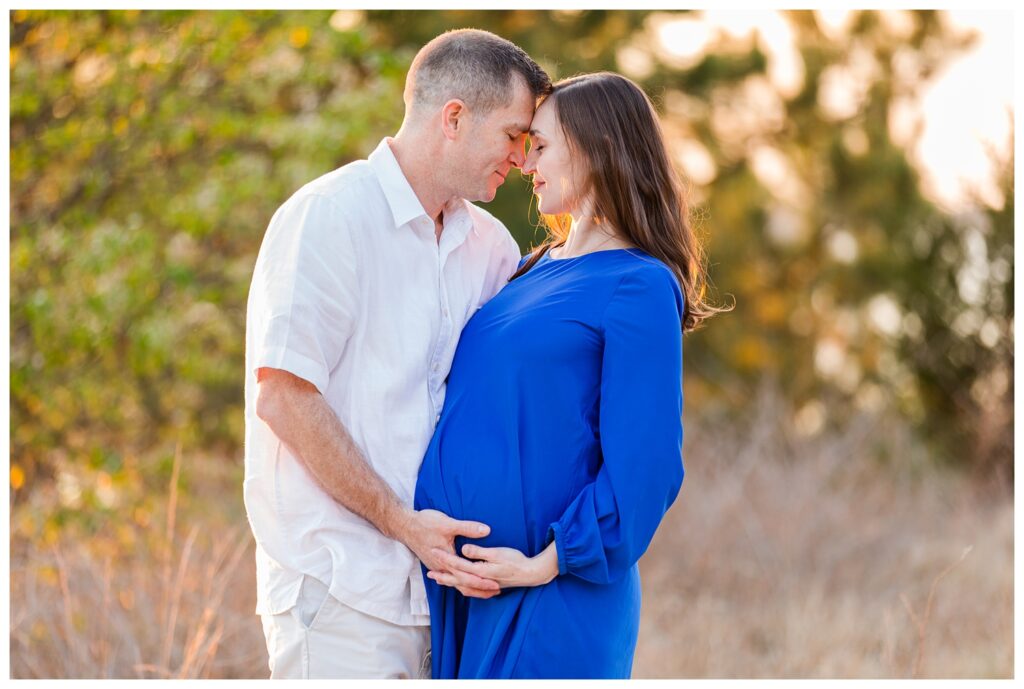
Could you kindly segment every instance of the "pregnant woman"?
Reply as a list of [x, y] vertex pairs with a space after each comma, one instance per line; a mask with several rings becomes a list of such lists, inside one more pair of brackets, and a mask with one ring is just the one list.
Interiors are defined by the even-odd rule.
[[704, 277], [702, 255], [688, 224], [680, 185], [669, 160], [654, 108], [641, 89], [620, 74], [596, 73], [561, 81], [539, 107], [530, 129], [531, 148], [523, 170], [533, 175], [534, 190], [554, 236], [524, 261], [507, 286], [472, 318], [462, 333], [451, 371], [443, 411], [420, 471], [415, 500], [417, 509], [435, 509], [457, 518], [490, 524], [489, 535], [470, 544], [457, 539], [455, 556], [435, 551], [451, 569], [497, 581], [501, 592], [458, 587], [460, 580], [448, 572], [427, 572], [434, 678], [629, 678], [638, 633], [641, 591], [637, 564], [682, 483], [682, 334], [719, 309], [703, 302]]

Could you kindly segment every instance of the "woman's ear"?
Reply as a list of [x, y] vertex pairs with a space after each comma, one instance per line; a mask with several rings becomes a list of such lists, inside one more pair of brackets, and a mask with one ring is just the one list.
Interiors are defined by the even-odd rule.
[[445, 103], [441, 112], [441, 121], [442, 131], [446, 139], [453, 140], [458, 137], [461, 129], [465, 129], [468, 115], [468, 111], [464, 102], [459, 99], [452, 99]]

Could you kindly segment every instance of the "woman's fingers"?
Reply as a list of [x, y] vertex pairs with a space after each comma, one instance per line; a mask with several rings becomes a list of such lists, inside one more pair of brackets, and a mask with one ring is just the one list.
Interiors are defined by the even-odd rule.
[[462, 553], [465, 557], [492, 563], [513, 563], [519, 559], [525, 558], [525, 555], [514, 549], [504, 547], [492, 548], [486, 548], [471, 544], [465, 544], [462, 549]]
[[462, 554], [466, 557], [478, 560], [491, 561], [494, 556], [493, 551], [496, 549], [485, 548], [471, 544], [465, 544], [462, 549]]
[[487, 576], [485, 571], [481, 571], [481, 567], [477, 563], [473, 563], [452, 554], [434, 548], [432, 552], [444, 568], [448, 570], [448, 574], [456, 578], [459, 585], [486, 590], [498, 590], [500, 587], [498, 583]]

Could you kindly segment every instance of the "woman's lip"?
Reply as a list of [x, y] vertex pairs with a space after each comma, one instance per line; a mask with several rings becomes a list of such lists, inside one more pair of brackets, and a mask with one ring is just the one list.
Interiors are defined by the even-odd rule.
[[546, 183], [543, 182], [539, 183], [534, 183], [533, 188], [535, 191], [541, 188]]

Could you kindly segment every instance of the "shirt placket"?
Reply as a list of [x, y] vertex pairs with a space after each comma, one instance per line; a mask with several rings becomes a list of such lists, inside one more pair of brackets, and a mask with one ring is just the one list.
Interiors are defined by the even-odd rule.
[[437, 338], [432, 349], [428, 379], [429, 383], [429, 394], [434, 416], [434, 423], [439, 422], [443, 399], [443, 389], [445, 377], [445, 359], [454, 331], [451, 315], [450, 298], [445, 279], [445, 266], [447, 257], [450, 252], [445, 248], [445, 241], [439, 243], [435, 242], [436, 252], [436, 270], [440, 325]]

